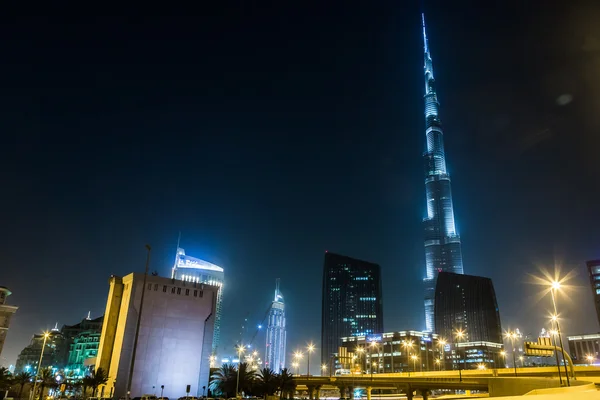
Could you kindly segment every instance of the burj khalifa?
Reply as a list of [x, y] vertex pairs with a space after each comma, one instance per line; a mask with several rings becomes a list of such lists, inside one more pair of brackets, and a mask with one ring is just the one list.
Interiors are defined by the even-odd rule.
[[424, 67], [425, 89], [424, 101], [425, 107], [425, 124], [426, 150], [424, 154], [425, 180], [425, 187], [427, 207], [427, 216], [423, 219], [426, 272], [425, 285], [425, 313], [426, 331], [435, 332], [434, 319], [434, 307], [435, 289], [438, 272], [450, 272], [463, 274], [463, 265], [460, 238], [456, 229], [454, 216], [450, 177], [447, 171], [445, 156], [442, 126], [439, 116], [439, 103], [437, 97], [432, 61], [427, 40], [424, 13], [422, 17], [424, 46]]

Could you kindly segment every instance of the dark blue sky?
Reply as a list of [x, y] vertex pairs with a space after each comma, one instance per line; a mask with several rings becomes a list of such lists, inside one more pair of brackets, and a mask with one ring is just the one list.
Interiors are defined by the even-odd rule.
[[[143, 270], [146, 243], [153, 245], [152, 269], [167, 275], [172, 264], [179, 230], [186, 253], [222, 265], [226, 270], [221, 352], [230, 354], [246, 315], [253, 325], [261, 320], [279, 276], [288, 312], [288, 350], [319, 340], [323, 251], [328, 250], [379, 263], [383, 272], [385, 330], [423, 328], [423, 256], [421, 219], [424, 212], [422, 68], [421, 7], [396, 1], [352, 2], [236, 3], [208, 9], [120, 9], [118, 13], [54, 8], [27, 15], [24, 10], [7, 10], [0, 18], [0, 108], [2, 197], [1, 201], [0, 283], [14, 290], [9, 302], [19, 305], [1, 361], [12, 363], [34, 333], [58, 324], [78, 322], [91, 309], [93, 317], [103, 314], [109, 275]], [[579, 289], [565, 305], [565, 334], [598, 331], [583, 261], [600, 257], [597, 150], [600, 143], [600, 9], [593, 1], [554, 5], [544, 1], [490, 3], [426, 1], [429, 40], [436, 74], [459, 232], [462, 236], [465, 272], [494, 279], [504, 328], [519, 326], [528, 333], [540, 331], [548, 304], [530, 301], [538, 288], [525, 284], [527, 272], [562, 259], [566, 270], [577, 269]]]

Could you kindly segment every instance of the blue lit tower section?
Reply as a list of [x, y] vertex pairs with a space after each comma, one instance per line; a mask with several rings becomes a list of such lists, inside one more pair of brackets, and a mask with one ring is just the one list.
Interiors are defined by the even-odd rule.
[[460, 238], [456, 230], [453, 208], [450, 177], [446, 168], [442, 126], [439, 116], [439, 103], [437, 97], [431, 56], [429, 50], [425, 27], [424, 13], [422, 17], [424, 45], [425, 108], [426, 134], [426, 152], [424, 153], [425, 183], [427, 207], [427, 215], [424, 221], [424, 239], [426, 268], [425, 289], [425, 303], [426, 329], [431, 332], [435, 331], [434, 318], [434, 304], [436, 280], [439, 272], [447, 272], [463, 274], [463, 267]]
[[220, 338], [220, 328], [222, 304], [222, 294], [224, 279], [224, 269], [218, 266], [206, 261], [186, 255], [184, 249], [178, 247], [175, 263], [172, 272], [172, 279], [183, 280], [181, 281], [190, 282], [197, 285], [206, 284], [219, 287], [217, 295], [216, 312], [213, 336], [213, 355], [216, 354]]
[[279, 289], [279, 279], [277, 279], [274, 299], [269, 311], [266, 338], [265, 367], [274, 370], [272, 371], [278, 372], [285, 367], [286, 341], [285, 318], [285, 314], [283, 297]]

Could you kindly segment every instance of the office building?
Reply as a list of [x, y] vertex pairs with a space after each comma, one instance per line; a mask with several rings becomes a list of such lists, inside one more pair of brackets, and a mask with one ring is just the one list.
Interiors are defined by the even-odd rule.
[[595, 333], [593, 334], [588, 334], [568, 336], [568, 340], [569, 352], [574, 364], [588, 364], [591, 362], [586, 358], [589, 356], [593, 357], [592, 363], [597, 364], [600, 360], [600, 333]]
[[96, 358], [98, 350], [104, 317], [103, 316], [93, 319], [89, 312], [87, 317], [77, 324], [73, 325], [65, 325], [60, 329], [67, 341], [67, 345], [69, 350], [66, 362], [66, 367], [77, 375], [85, 375], [88, 371], [90, 366], [95, 364], [92, 359]]
[[424, 157], [427, 214], [423, 221], [424, 227], [424, 236], [426, 275], [424, 280], [425, 290], [425, 315], [426, 331], [435, 332], [434, 309], [436, 279], [439, 272], [463, 273], [463, 264], [460, 237], [457, 230], [454, 217], [450, 177], [446, 165], [443, 134], [432, 63], [425, 27], [425, 19], [422, 15], [424, 47], [425, 103], [425, 127], [426, 149]]
[[211, 354], [215, 355], [220, 341], [220, 329], [222, 310], [224, 275], [224, 269], [209, 262], [193, 257], [186, 255], [184, 248], [178, 248], [176, 259], [172, 272], [172, 278], [188, 282], [204, 283], [219, 288], [217, 295], [216, 314], [212, 343], [213, 349]]
[[431, 371], [440, 369], [440, 362], [435, 361], [444, 358], [445, 347], [439, 341], [438, 335], [419, 331], [400, 331], [377, 334], [345, 337], [341, 338], [341, 344], [333, 360], [328, 367], [335, 375], [354, 374], [370, 374], [372, 369], [374, 373], [389, 373], [421, 371]]
[[600, 260], [591, 260], [586, 263], [590, 280], [595, 307], [597, 315], [597, 319], [600, 325]]
[[[458, 348], [462, 351], [474, 351], [470, 360], [467, 355], [463, 362], [473, 362], [469, 367], [474, 367], [474, 363], [480, 358], [478, 352], [501, 352], [503, 340], [499, 314], [494, 288], [492, 282], [489, 278], [445, 272], [439, 272], [435, 292], [435, 310], [434, 310], [436, 333], [453, 344], [452, 349]], [[496, 356], [492, 355], [489, 359], [496, 360]]]
[[11, 319], [13, 315], [18, 309], [18, 307], [14, 306], [7, 305], [6, 302], [7, 297], [11, 295], [11, 291], [7, 288], [3, 286], [0, 286], [0, 355], [1, 355], [6, 338], [10, 325]]
[[[57, 326], [49, 332], [49, 335], [45, 342], [44, 355], [42, 361], [42, 369], [50, 367], [58, 369], [64, 368], [68, 353], [68, 347], [67, 340]], [[44, 342], [44, 334], [34, 334], [29, 345], [24, 348], [18, 356], [15, 366], [16, 373], [27, 371], [35, 374], [38, 368], [38, 365]]]
[[329, 252], [326, 252], [324, 258], [322, 304], [321, 363], [328, 365], [340, 346], [342, 337], [361, 336], [383, 332], [383, 311], [380, 266], [376, 264]]
[[265, 366], [277, 372], [286, 367], [285, 363], [286, 345], [286, 326], [284, 300], [279, 287], [280, 282], [277, 278], [274, 300], [269, 311], [266, 335]]
[[[109, 290], [96, 366], [108, 372], [109, 380], [99, 391], [99, 397], [109, 397], [118, 398], [126, 396], [128, 383], [131, 379], [131, 398], [154, 393], [164, 384], [164, 397], [178, 398], [186, 392], [186, 386], [190, 384], [190, 396], [200, 396], [203, 392], [202, 387], [208, 385], [210, 362], [218, 287], [196, 282], [191, 282], [148, 275], [144, 286], [144, 274], [133, 273], [123, 277], [112, 276], [109, 281]], [[139, 331], [132, 376], [130, 370], [138, 320]]]

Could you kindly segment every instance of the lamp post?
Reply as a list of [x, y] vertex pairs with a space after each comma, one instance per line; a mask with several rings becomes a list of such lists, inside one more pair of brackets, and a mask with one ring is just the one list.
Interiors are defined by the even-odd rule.
[[241, 365], [241, 357], [243, 353], [245, 350], [245, 346], [241, 344], [237, 346], [238, 360], [237, 376], [236, 387], [236, 398], [238, 397], [239, 393], [239, 380]]
[[310, 355], [314, 352], [315, 348], [314, 344], [310, 343], [307, 346], [307, 379], [309, 379], [310, 375]]
[[413, 361], [413, 369], [416, 373], [416, 360], [419, 358], [415, 355], [412, 355], [411, 358]]
[[556, 292], [562, 287], [559, 281], [554, 281], [551, 283], [551, 287], [550, 291], [553, 304], [554, 312], [553, 320], [555, 319], [557, 334], [558, 334], [561, 351], [563, 355], [563, 360], [567, 385], [570, 386], [570, 380], [564, 355], [565, 354], [564, 349], [561, 332], [558, 319], [557, 305], [556, 296]]
[[589, 366], [591, 366], [595, 360], [595, 357], [593, 355], [589, 354], [587, 356], [586, 354], [586, 359], [588, 362]]
[[502, 350], [500, 353], [500, 355], [503, 357], [505, 365], [506, 368], [506, 351]]
[[325, 376], [325, 374], [327, 370], [327, 366], [326, 364], [322, 364], [321, 368], [322, 374], [321, 372], [321, 376]]
[[[364, 348], [359, 346], [359, 347], [356, 348], [356, 352], [362, 355], [365, 351], [365, 349]], [[361, 375], [364, 374], [363, 366], [362, 361], [359, 361], [360, 366], [361, 370]], [[366, 369], [366, 356], [365, 358], [365, 371]], [[360, 359], [360, 356], [359, 357]]]
[[[460, 343], [463, 338], [465, 337], [465, 333], [462, 329], [458, 329], [455, 334], [457, 339], [457, 343]], [[459, 364], [459, 381], [462, 382], [462, 371]], [[463, 359], [463, 368], [467, 367], [466, 366], [466, 359]], [[464, 358], [466, 358], [466, 351], [462, 352], [465, 354]]]
[[377, 367], [377, 362], [373, 362], [372, 360], [371, 365], [371, 382], [373, 379], [373, 368], [376, 367]]
[[[439, 365], [438, 366], [438, 370], [441, 371], [441, 358], [440, 360], [439, 358], [435, 360], [435, 364]], [[434, 369], [435, 371], [435, 368]]]
[[37, 369], [36, 368], [36, 373], [34, 381], [34, 385], [30, 398], [35, 396], [35, 393], [37, 385], [37, 381], [42, 365], [43, 355], [46, 344], [47, 339], [50, 335], [50, 333], [48, 332], [44, 332], [43, 335], [43, 345], [41, 351], [40, 357]]
[[410, 341], [407, 339], [402, 342], [402, 346], [404, 347], [406, 354], [407, 367], [408, 373], [409, 378], [410, 376], [409, 360], [410, 356], [410, 349], [412, 349], [414, 341], [410, 340]]
[[521, 367], [524, 368], [524, 356], [519, 356], [519, 360], [521, 361]]
[[296, 372], [298, 376], [299, 374], [299, 363], [297, 362], [293, 362], [292, 365], [292, 367], [296, 368]]
[[[438, 341], [438, 343], [440, 347], [440, 353], [441, 357], [440, 357], [443, 362], [442, 364], [444, 364], [444, 371], [445, 369], [445, 346], [447, 343], [445, 339], [441, 338], [439, 338]], [[442, 365], [440, 365], [440, 370], [441, 372]]]
[[[558, 355], [558, 351], [554, 351], [556, 359], [558, 374], [561, 387], [562, 385], [562, 376], [561, 372], [559, 359]], [[555, 336], [557, 335], [557, 331], [553, 329], [552, 328], [549, 332], [551, 337], [552, 345], [556, 347], [557, 343], [556, 342]]]
[[371, 350], [370, 353], [370, 362], [371, 378], [372, 380], [373, 374], [373, 365], [377, 365], [373, 362], [373, 349], [377, 347], [377, 343], [374, 341], [372, 341], [370, 345]]

